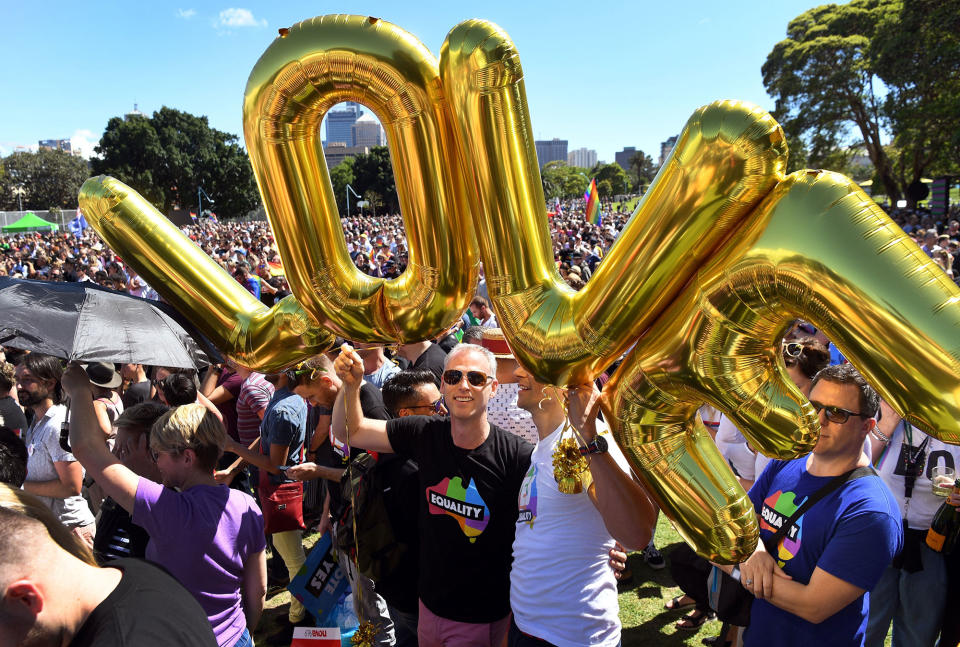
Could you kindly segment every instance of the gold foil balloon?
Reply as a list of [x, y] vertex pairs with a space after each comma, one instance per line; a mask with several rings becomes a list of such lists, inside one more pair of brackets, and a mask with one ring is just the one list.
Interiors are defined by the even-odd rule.
[[262, 372], [278, 370], [303, 358], [324, 351], [333, 345], [335, 337], [322, 328], [297, 303], [292, 296], [268, 309], [140, 195], [118, 180], [103, 175], [86, 180], [79, 193], [79, 203], [86, 218], [104, 240], [164, 298], [184, 315], [226, 355], [241, 365]]
[[440, 70], [453, 110], [462, 154], [473, 182], [474, 218], [489, 293], [499, 322], [517, 359], [540, 381], [560, 385], [587, 382], [625, 351], [657, 316], [724, 239], [775, 184], [786, 164], [786, 144], [780, 127], [766, 112], [745, 103], [719, 102], [700, 109], [690, 118], [676, 145], [637, 210], [584, 289], [576, 293], [564, 283], [557, 272], [544, 207], [544, 198], [518, 53], [506, 33], [487, 21], [469, 20], [453, 28], [442, 47]]
[[960, 327], [960, 291], [946, 276], [859, 187], [842, 175], [806, 170], [791, 175], [773, 190], [738, 233], [728, 241], [645, 335], [606, 387], [604, 409], [620, 443], [661, 506], [690, 544], [710, 559], [733, 563], [742, 560], [753, 551], [757, 531], [753, 507], [697, 418], [696, 409], [705, 401], [726, 413], [754, 447], [771, 457], [792, 458], [812, 450], [820, 430], [814, 409], [786, 375], [780, 355], [780, 339], [793, 318], [809, 320], [825, 332], [883, 397], [912, 423], [945, 442], [960, 443], [960, 393], [957, 331]]
[[[283, 366], [327, 348], [332, 340], [325, 327], [362, 342], [400, 342], [431, 338], [446, 329], [466, 307], [475, 284], [478, 243], [494, 308], [516, 358], [541, 382], [559, 385], [587, 382], [634, 344], [634, 349], [604, 390], [603, 409], [619, 444], [653, 496], [686, 540], [702, 555], [730, 564], [746, 558], [757, 544], [757, 525], [753, 507], [695, 414], [703, 401], [721, 409], [761, 452], [784, 459], [808, 452], [816, 442], [820, 427], [810, 404], [785, 375], [779, 340], [793, 317], [811, 321], [829, 336], [899, 414], [937, 438], [960, 445], [960, 291], [855, 184], [836, 174], [808, 170], [783, 177], [787, 153], [783, 132], [769, 114], [750, 104], [722, 101], [697, 109], [637, 210], [585, 289], [576, 294], [562, 283], [555, 269], [519, 56], [508, 36], [489, 21], [469, 20], [452, 29], [442, 47], [439, 67], [427, 49], [408, 33], [382, 20], [353, 16], [325, 16], [294, 25], [269, 47], [250, 76], [244, 101], [244, 130], [263, 200], [295, 295], [268, 311], [139, 196], [116, 180], [94, 177], [81, 189], [80, 204], [98, 232], [139, 272], [238, 363], [264, 371]], [[319, 122], [332, 105], [348, 99], [364, 103], [379, 116], [387, 131], [410, 250], [409, 270], [392, 282], [361, 275], [348, 256], [319, 138]]]
[[[477, 260], [461, 166], [434, 56], [414, 36], [387, 21], [361, 16], [329, 15], [297, 23], [269, 46], [250, 74], [244, 99], [244, 132], [253, 167], [290, 285], [303, 307], [323, 325], [345, 337], [366, 342], [408, 342], [437, 337], [457, 320], [473, 296], [477, 278]], [[369, 277], [357, 269], [348, 254], [324, 158], [319, 129], [322, 118], [331, 107], [342, 101], [357, 101], [369, 107], [379, 117], [387, 134], [409, 249], [409, 266], [400, 277], [390, 280]]]

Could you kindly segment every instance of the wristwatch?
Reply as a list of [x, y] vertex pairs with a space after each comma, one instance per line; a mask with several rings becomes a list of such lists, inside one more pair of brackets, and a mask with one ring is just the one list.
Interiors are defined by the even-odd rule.
[[607, 452], [609, 447], [605, 438], [599, 435], [597, 435], [594, 439], [589, 442], [586, 447], [581, 447], [579, 448], [581, 455], [594, 454], [603, 454]]

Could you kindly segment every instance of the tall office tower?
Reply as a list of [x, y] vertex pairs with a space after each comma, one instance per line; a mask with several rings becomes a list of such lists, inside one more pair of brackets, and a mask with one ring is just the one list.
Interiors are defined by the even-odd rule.
[[626, 147], [622, 150], [615, 153], [615, 163], [617, 164], [627, 172], [630, 168], [630, 159], [637, 153], [637, 149], [634, 147]]
[[678, 136], [673, 136], [661, 143], [660, 151], [659, 164], [662, 167], [667, 158], [673, 150], [677, 142]]
[[366, 113], [359, 118], [352, 126], [353, 145], [356, 147], [366, 147], [383, 146], [386, 142], [381, 125], [372, 113]]
[[334, 143], [339, 142], [349, 147], [354, 145], [352, 127], [363, 113], [361, 106], [353, 102], [348, 102], [328, 112], [325, 118], [326, 122], [326, 142], [328, 146]]
[[568, 153], [567, 160], [568, 165], [589, 169], [594, 167], [597, 163], [597, 151], [585, 148], [579, 148]]
[[535, 145], [540, 168], [542, 169], [545, 164], [552, 161], [560, 161], [567, 162], [567, 155], [568, 141], [555, 138], [551, 140], [536, 140]]

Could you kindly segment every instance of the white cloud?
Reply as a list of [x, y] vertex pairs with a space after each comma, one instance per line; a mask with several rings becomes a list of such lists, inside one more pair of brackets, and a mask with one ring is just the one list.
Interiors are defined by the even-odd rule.
[[196, 11], [192, 8], [188, 9], [177, 9], [177, 16], [180, 18], [189, 20], [191, 18], [196, 15]]
[[71, 147], [74, 152], [78, 152], [85, 160], [95, 156], [94, 148], [99, 142], [99, 137], [94, 134], [91, 130], [85, 129], [78, 129], [70, 136]]
[[257, 20], [249, 9], [241, 8], [229, 8], [221, 11], [215, 25], [220, 28], [259, 27], [266, 27], [268, 22], [264, 19]]
[[24, 150], [32, 152], [36, 152], [38, 148], [36, 141], [32, 144], [25, 144], [21, 142], [9, 141], [0, 141], [0, 157], [4, 157], [19, 150]]

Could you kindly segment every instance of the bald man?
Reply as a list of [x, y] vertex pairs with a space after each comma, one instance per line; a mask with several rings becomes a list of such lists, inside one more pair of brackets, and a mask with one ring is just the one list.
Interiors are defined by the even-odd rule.
[[[96, 567], [87, 548], [69, 545], [75, 539], [50, 515], [42, 522], [0, 502], [0, 526], [4, 529], [0, 549], [0, 644], [20, 647], [103, 646], [167, 646], [216, 647], [217, 643], [205, 613], [193, 597], [167, 573], [145, 562], [130, 559], [118, 560], [106, 568]], [[43, 505], [29, 495], [12, 493], [9, 486], [0, 484], [0, 501], [25, 501], [28, 508]]]

